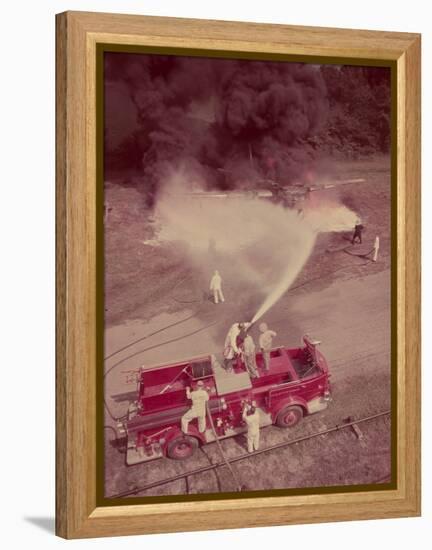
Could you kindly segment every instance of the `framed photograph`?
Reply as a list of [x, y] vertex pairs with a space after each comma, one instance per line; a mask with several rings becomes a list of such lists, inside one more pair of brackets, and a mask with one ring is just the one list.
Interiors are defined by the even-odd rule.
[[415, 34], [75, 12], [57, 15], [57, 476], [57, 535], [70, 538], [230, 528], [420, 515], [420, 36]]

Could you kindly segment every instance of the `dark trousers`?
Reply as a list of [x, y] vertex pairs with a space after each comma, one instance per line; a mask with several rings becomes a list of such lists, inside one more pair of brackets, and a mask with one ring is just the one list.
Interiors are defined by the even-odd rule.
[[355, 231], [351, 241], [353, 245], [355, 242], [357, 238], [360, 244], [362, 243], [362, 239], [361, 232], [357, 231]]

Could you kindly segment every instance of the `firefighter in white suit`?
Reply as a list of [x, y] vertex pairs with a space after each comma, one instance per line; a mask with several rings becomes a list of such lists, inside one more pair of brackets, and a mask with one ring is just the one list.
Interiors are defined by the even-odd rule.
[[186, 388], [186, 394], [188, 399], [192, 400], [192, 407], [181, 417], [181, 428], [184, 434], [188, 432], [188, 426], [190, 421], [196, 418], [198, 419], [198, 426], [199, 432], [204, 432], [206, 427], [206, 404], [209, 399], [209, 396], [207, 392], [204, 388], [204, 384], [202, 380], [199, 380], [197, 384], [197, 389], [192, 391], [191, 391], [189, 387]]
[[376, 236], [375, 238], [373, 252], [373, 261], [375, 262], [377, 261], [380, 245], [380, 241], [379, 236]]
[[245, 405], [242, 417], [245, 422], [247, 426], [247, 440], [248, 452], [250, 453], [259, 449], [260, 425], [260, 420], [259, 413], [255, 406]]
[[215, 305], [219, 303], [219, 300], [224, 303], [224, 296], [222, 290], [222, 279], [218, 271], [216, 270], [213, 275], [210, 284], [210, 289], [213, 293], [214, 301]]

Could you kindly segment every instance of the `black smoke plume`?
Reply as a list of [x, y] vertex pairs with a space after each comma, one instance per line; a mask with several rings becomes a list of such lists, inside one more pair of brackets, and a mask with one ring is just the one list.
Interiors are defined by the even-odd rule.
[[258, 188], [276, 183], [283, 186], [302, 179], [304, 174], [313, 164], [319, 139], [325, 131], [328, 119], [330, 100], [337, 104], [335, 97], [329, 98], [325, 79], [319, 66], [298, 63], [199, 58], [148, 54], [105, 53], [105, 169], [107, 178], [116, 173], [133, 176], [134, 183], [152, 204], [167, 175], [180, 166], [204, 189]]

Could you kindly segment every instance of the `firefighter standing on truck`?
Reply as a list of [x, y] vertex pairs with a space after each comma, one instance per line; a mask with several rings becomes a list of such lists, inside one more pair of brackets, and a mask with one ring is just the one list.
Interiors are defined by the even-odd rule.
[[243, 354], [245, 365], [251, 377], [260, 377], [257, 370], [256, 357], [256, 353], [255, 344], [251, 335], [247, 334], [244, 340], [243, 345]]
[[247, 442], [248, 452], [250, 453], [259, 449], [260, 424], [260, 420], [259, 413], [255, 406], [246, 404], [244, 407], [242, 417], [245, 422], [247, 426]]
[[196, 418], [198, 419], [198, 426], [199, 432], [204, 432], [206, 428], [206, 404], [209, 399], [208, 393], [204, 388], [204, 384], [202, 380], [197, 381], [197, 389], [192, 391], [187, 386], [186, 391], [187, 398], [192, 400], [192, 407], [181, 417], [181, 428], [184, 434], [188, 432], [188, 426], [190, 421]]
[[246, 336], [246, 331], [249, 327], [251, 323], [244, 322], [242, 323], [234, 323], [230, 328], [225, 339], [223, 356], [224, 354], [224, 367], [228, 370], [232, 370], [232, 362], [236, 355], [239, 355], [241, 352], [240, 345], [241, 347]]
[[270, 354], [272, 346], [272, 340], [277, 334], [275, 331], [269, 330], [267, 324], [263, 322], [259, 325], [259, 329], [261, 333], [259, 337], [259, 345], [261, 349], [263, 357], [264, 363], [264, 367], [265, 371], [269, 372], [270, 360]]

